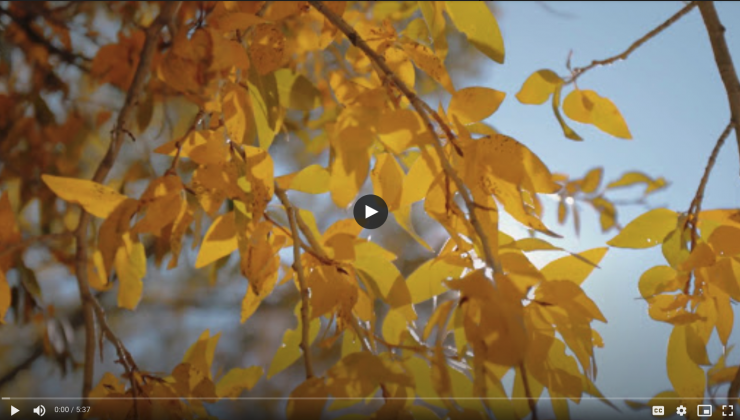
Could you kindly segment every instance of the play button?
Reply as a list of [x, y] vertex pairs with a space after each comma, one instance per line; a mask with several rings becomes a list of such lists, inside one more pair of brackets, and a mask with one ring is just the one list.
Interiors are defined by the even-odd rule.
[[19, 412], [19, 410], [13, 406], [11, 404], [11, 416], [12, 416]]
[[375, 195], [367, 195], [362, 197], [355, 203], [353, 212], [356, 222], [365, 229], [375, 229], [383, 225], [388, 216], [388, 208], [383, 199]]

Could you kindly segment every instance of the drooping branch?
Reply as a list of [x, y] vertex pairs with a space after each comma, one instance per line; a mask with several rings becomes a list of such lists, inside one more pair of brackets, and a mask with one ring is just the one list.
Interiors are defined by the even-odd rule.
[[675, 14], [658, 26], [631, 44], [626, 50], [619, 54], [605, 59], [592, 61], [589, 65], [579, 68], [575, 68], [570, 78], [564, 83], [569, 84], [575, 82], [582, 74], [596, 67], [608, 65], [612, 64], [618, 61], [624, 60], [633, 52], [645, 43], [656, 36], [679, 20], [701, 2], [696, 1], [692, 1], [682, 8]]
[[[95, 297], [91, 292], [87, 274], [88, 256], [88, 228], [90, 221], [90, 214], [82, 208], [77, 228], [75, 232], [76, 248], [75, 270], [80, 295], [83, 307], [85, 330], [85, 363], [82, 392], [83, 405], [88, 405], [88, 396], [92, 388], [94, 372], [95, 354], [95, 317], [96, 311], [104, 334], [114, 345], [120, 354], [128, 354], [121, 341], [117, 339], [105, 322], [104, 311]], [[172, 20], [175, 12], [179, 6], [179, 2], [165, 2], [162, 7], [160, 13], [146, 30], [146, 37], [132, 82], [127, 92], [125, 100], [118, 117], [107, 152], [95, 171], [92, 181], [98, 183], [103, 183], [114, 164], [126, 135], [126, 124], [132, 116], [139, 97], [144, 87], [145, 81], [148, 76], [161, 30], [167, 24]], [[133, 384], [132, 392], [136, 393], [136, 384]], [[127, 363], [124, 357], [121, 363]]]
[[300, 236], [298, 231], [296, 219], [298, 212], [290, 203], [285, 192], [282, 189], [276, 188], [275, 193], [285, 208], [288, 218], [290, 226], [293, 245], [293, 269], [296, 274], [300, 290], [301, 304], [300, 312], [301, 314], [301, 339], [300, 348], [302, 349], [304, 362], [306, 379], [314, 377], [310, 345], [310, 333], [309, 292], [302, 265], [300, 247]]
[[725, 29], [720, 21], [713, 2], [710, 1], [699, 2], [699, 9], [705, 24], [714, 55], [716, 63], [718, 69], [727, 94], [731, 115], [731, 120], [735, 127], [736, 141], [740, 152], [740, 121], [740, 82], [724, 35]]
[[494, 275], [501, 273], [501, 269], [489, 245], [488, 236], [479, 220], [475, 210], [475, 205], [464, 183], [455, 170], [447, 157], [441, 140], [435, 129], [424, 102], [393, 72], [382, 57], [376, 53], [349, 23], [326, 6], [321, 1], [311, 0], [307, 2], [323, 15], [347, 37], [353, 45], [361, 49], [382, 73], [381, 78], [388, 77], [409, 101], [424, 122], [433, 139], [432, 145], [439, 156], [442, 167], [447, 177], [452, 180], [462, 197], [469, 214], [471, 224], [480, 240], [486, 264], [493, 271]]

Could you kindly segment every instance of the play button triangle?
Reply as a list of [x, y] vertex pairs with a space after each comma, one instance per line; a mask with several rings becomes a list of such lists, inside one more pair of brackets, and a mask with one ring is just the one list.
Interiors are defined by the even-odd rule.
[[365, 206], [365, 217], [366, 219], [378, 213], [378, 211], [366, 205]]

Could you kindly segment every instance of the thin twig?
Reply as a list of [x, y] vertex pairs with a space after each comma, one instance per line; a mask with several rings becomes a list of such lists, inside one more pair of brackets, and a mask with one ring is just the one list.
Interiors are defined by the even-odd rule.
[[452, 179], [461, 195], [469, 213], [470, 220], [480, 240], [484, 255], [485, 262], [495, 275], [501, 273], [501, 268], [492, 251], [485, 232], [476, 214], [472, 199], [465, 185], [451, 164], [446, 155], [441, 141], [427, 112], [423, 101], [392, 71], [383, 58], [376, 53], [348, 22], [328, 8], [321, 1], [309, 0], [310, 4], [341, 31], [342, 31], [352, 44], [362, 50], [366, 55], [384, 74], [383, 76], [388, 77], [407, 98], [424, 122], [433, 137], [433, 146], [438, 154], [443, 169], [447, 176]]
[[699, 2], [693, 0], [664, 22], [631, 44], [626, 50], [619, 54], [603, 60], [595, 60], [590, 64], [584, 67], [574, 69], [570, 79], [566, 80], [565, 84], [569, 84], [574, 82], [584, 73], [598, 66], [603, 66], [612, 64], [618, 61], [626, 59], [629, 55], [645, 43], [669, 27], [693, 9]]
[[304, 273], [301, 260], [300, 241], [296, 220], [297, 211], [288, 200], [286, 192], [278, 188], [275, 193], [285, 208], [289, 221], [293, 243], [293, 270], [295, 271], [300, 290], [301, 302], [301, 306], [300, 310], [302, 323], [302, 336], [300, 346], [303, 352], [306, 380], [314, 377], [310, 346], [310, 335], [309, 292]]
[[[137, 68], [117, 120], [107, 152], [95, 171], [92, 181], [98, 183], [103, 183], [114, 164], [125, 138], [127, 121], [131, 118], [149, 72], [161, 30], [172, 18], [180, 3], [176, 2], [165, 2], [162, 7], [160, 13], [146, 30], [146, 36]], [[84, 313], [86, 342], [85, 347], [85, 364], [82, 395], [84, 405], [89, 405], [88, 397], [92, 387], [95, 359], [95, 311], [97, 310], [99, 319], [103, 308], [91, 292], [87, 274], [88, 254], [88, 228], [90, 221], [90, 214], [82, 208], [77, 228], [75, 232], [76, 246], [76, 276]], [[103, 317], [99, 321], [107, 338], [116, 346], [118, 352], [127, 353], [120, 340], [110, 338], [115, 336], [109, 328], [105, 329], [105, 321]], [[138, 417], [138, 408], [134, 399], [136, 419]], [[136, 393], [136, 385], [132, 392]]]
[[72, 236], [74, 232], [68, 231], [66, 232], [42, 235], [31, 237], [25, 240], [9, 245], [0, 252], [0, 259], [12, 253], [21, 249], [26, 248], [38, 242], [43, 242], [47, 241], [67, 238]]
[[189, 135], [195, 130], [197, 126], [200, 122], [204, 115], [203, 109], [200, 109], [196, 115], [193, 122], [187, 131], [182, 137], [177, 140], [175, 144], [176, 148], [176, 152], [174, 157], [169, 168], [165, 173], [165, 175], [176, 175], [176, 168], [179, 161], [184, 143]]
[[735, 132], [737, 144], [740, 152], [740, 109], [740, 82], [724, 35], [725, 29], [720, 21], [712, 1], [699, 2], [699, 9], [703, 18], [711, 44], [717, 66], [727, 94], [731, 115], [731, 120], [736, 129]]
[[698, 219], [706, 187], [708, 182], [709, 176], [714, 166], [720, 150], [735, 125], [731, 122], [730, 122], [719, 137], [713, 149], [709, 158], [699, 185], [695, 195], [691, 203], [688, 212], [687, 223], [691, 223], [692, 227], [691, 238], [691, 249], [693, 249], [696, 243], [696, 230], [698, 226]]
[[520, 371], [522, 375], [522, 382], [527, 399], [530, 410], [532, 414], [532, 420], [538, 420], [537, 408], [536, 403], [533, 398], [530, 385], [527, 376], [527, 372], [525, 367], [524, 362], [520, 362], [519, 365]]

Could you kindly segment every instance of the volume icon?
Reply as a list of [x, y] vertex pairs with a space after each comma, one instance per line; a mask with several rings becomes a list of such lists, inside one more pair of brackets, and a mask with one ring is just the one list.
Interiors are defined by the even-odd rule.
[[39, 405], [39, 406], [33, 409], [33, 412], [38, 415], [42, 417], [45, 413], [45, 408], [43, 405]]

